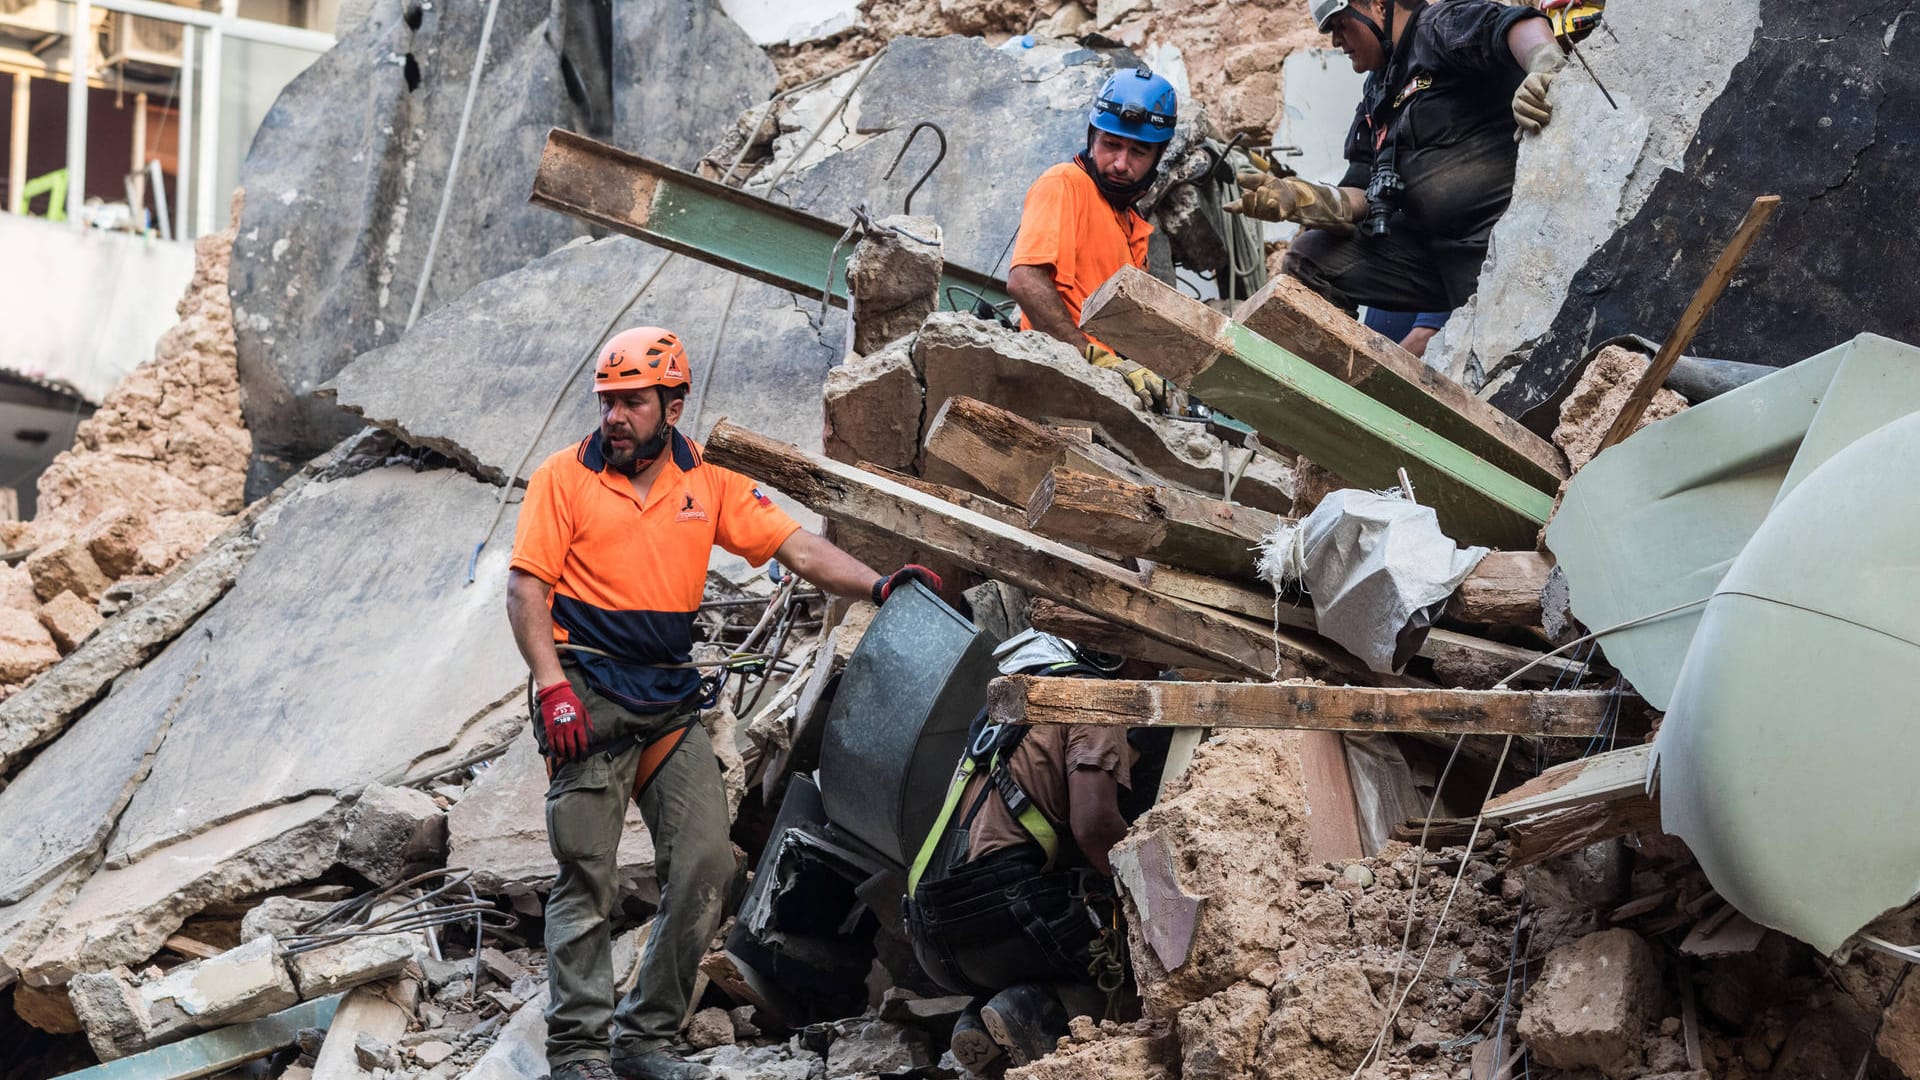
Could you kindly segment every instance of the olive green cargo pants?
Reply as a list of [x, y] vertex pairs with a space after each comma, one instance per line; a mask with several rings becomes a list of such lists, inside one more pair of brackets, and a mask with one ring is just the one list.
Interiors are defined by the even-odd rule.
[[614, 753], [599, 753], [559, 766], [550, 780], [545, 809], [549, 844], [560, 870], [546, 905], [545, 942], [549, 955], [548, 1058], [550, 1066], [581, 1060], [625, 1056], [658, 1048], [671, 1041], [687, 1011], [698, 965], [723, 915], [724, 903], [736, 871], [722, 777], [696, 706], [658, 715], [634, 713], [592, 691], [575, 665], [564, 668], [593, 725], [596, 742], [634, 733], [646, 740], [692, 723], [680, 745], [661, 765], [637, 801], [653, 842], [661, 900], [642, 958], [637, 985], [615, 1005], [609, 918], [617, 891], [617, 849], [642, 750], [641, 742]]

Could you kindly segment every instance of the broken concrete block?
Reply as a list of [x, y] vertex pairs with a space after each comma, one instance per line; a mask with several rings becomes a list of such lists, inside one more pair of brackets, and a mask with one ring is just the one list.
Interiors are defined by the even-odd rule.
[[898, 339], [911, 335], [939, 306], [939, 288], [944, 265], [941, 229], [931, 216], [893, 216], [879, 220], [880, 230], [867, 235], [857, 245], [846, 266], [846, 286], [854, 301], [854, 352], [864, 355], [878, 351]]
[[141, 547], [153, 539], [151, 522], [140, 510], [127, 506], [118, 506], [100, 515], [82, 529], [79, 538], [98, 567], [110, 579], [118, 579], [140, 572], [142, 567]]
[[418, 939], [417, 934], [406, 932], [355, 937], [290, 956], [287, 960], [302, 999], [313, 999], [398, 974], [413, 957]]
[[684, 1035], [685, 1041], [696, 1049], [702, 1050], [734, 1043], [735, 1035], [732, 1020], [726, 1010], [715, 1007], [702, 1009], [695, 1013]]
[[[474, 888], [488, 894], [527, 890], [550, 883], [557, 871], [545, 831], [546, 770], [529, 730], [511, 744], [506, 754], [474, 782], [467, 794], [448, 814], [449, 864], [472, 869]], [[658, 899], [653, 876], [654, 847], [636, 806], [629, 801], [618, 851], [618, 867], [623, 890]]]
[[1215, 995], [1182, 1008], [1178, 1015], [1179, 1040], [1182, 1050], [1181, 1080], [1228, 1080], [1249, 1075], [1264, 1025], [1271, 1011], [1267, 989], [1248, 982], [1240, 982]]
[[895, 1073], [932, 1065], [934, 1060], [923, 1033], [894, 1022], [876, 1020], [858, 1024], [833, 1041], [827, 1052], [827, 1075], [836, 1077]]
[[[1552, 434], [1552, 441], [1566, 456], [1573, 472], [1583, 468], [1597, 452], [1599, 444], [1651, 364], [1645, 356], [1620, 346], [1608, 346], [1594, 357], [1560, 408], [1559, 422]], [[1656, 391], [1634, 431], [1685, 410], [1688, 402], [1676, 392], [1663, 388]]]
[[1625, 929], [1612, 929], [1588, 935], [1547, 955], [1542, 975], [1526, 993], [1516, 1032], [1542, 1063], [1565, 1069], [1594, 1068], [1617, 1080], [1630, 1076], [1642, 1065], [1642, 1043], [1660, 988], [1659, 970], [1651, 949], [1636, 933]]
[[902, 471], [911, 471], [919, 452], [923, 389], [912, 364], [911, 339], [904, 339], [870, 355], [852, 357], [827, 372], [823, 393], [824, 411], [822, 446], [828, 457], [852, 464], [864, 461]]
[[13, 1005], [16, 1015], [24, 1022], [42, 1031], [52, 1034], [76, 1034], [84, 1030], [74, 1009], [66, 987], [36, 987], [21, 983], [13, 987]]
[[246, 941], [262, 935], [285, 937], [296, 932], [298, 927], [325, 914], [336, 905], [330, 902], [302, 900], [284, 896], [269, 896], [245, 914], [241, 923], [241, 938]]
[[188, 917], [211, 904], [317, 878], [333, 865], [343, 807], [332, 796], [318, 795], [261, 810], [168, 847], [163, 854], [92, 874], [21, 970], [23, 977], [43, 986], [65, 982], [78, 973], [146, 960]]
[[433, 1039], [413, 1045], [410, 1054], [424, 1066], [431, 1068], [440, 1064], [454, 1053], [454, 1047], [443, 1041]]
[[103, 1060], [113, 1060], [189, 1033], [256, 1019], [294, 1004], [299, 999], [273, 938], [263, 936], [219, 955], [181, 965], [157, 979], [135, 985], [125, 969], [76, 975], [69, 985], [70, 998], [91, 1044]]
[[[1137, 398], [1117, 373], [1090, 365], [1069, 346], [1041, 333], [1012, 331], [962, 312], [939, 312], [926, 320], [915, 340], [914, 353], [926, 387], [922, 425], [929, 424], [950, 396], [968, 396], [1044, 422], [1081, 421], [1096, 428], [1096, 440], [1163, 478], [1203, 491], [1219, 491], [1223, 477], [1240, 466], [1250, 451], [1226, 444], [1191, 424], [1142, 412]], [[1284, 514], [1292, 507], [1292, 468], [1264, 454], [1253, 454], [1235, 486], [1234, 501]], [[930, 470], [928, 479], [948, 482]]]
[[72, 592], [89, 601], [97, 599], [111, 583], [111, 578], [102, 571], [84, 545], [76, 538], [67, 538], [40, 548], [27, 557], [25, 565], [33, 580], [36, 595], [44, 602], [50, 601], [63, 592]]
[[715, 0], [630, 0], [613, 6], [611, 70], [614, 144], [681, 169], [694, 170], [703, 155], [718, 143], [743, 111], [759, 108], [776, 87], [776, 71], [770, 58]]
[[549, 1070], [545, 1055], [546, 1023], [544, 1013], [549, 997], [544, 987], [537, 996], [516, 1010], [493, 1044], [465, 1075], [463, 1080], [522, 1080], [547, 1074]]
[[30, 611], [40, 603], [39, 599], [34, 590], [32, 575], [21, 565], [0, 564], [0, 608], [12, 608]]
[[38, 618], [48, 631], [62, 654], [73, 651], [105, 622], [94, 605], [70, 592], [64, 592], [40, 608]]
[[397, 1065], [397, 1059], [391, 1046], [376, 1036], [366, 1032], [360, 1032], [355, 1035], [353, 1047], [355, 1061], [363, 1069], [369, 1071], [394, 1069]]
[[60, 652], [51, 634], [36, 616], [32, 609], [0, 608], [0, 682], [15, 683], [24, 681], [59, 662]]
[[[1177, 936], [1186, 949], [1168, 956], [1183, 961], [1170, 969], [1162, 963], [1133, 888], [1121, 876], [1133, 964], [1149, 1012], [1164, 1016], [1234, 985], [1276, 954], [1289, 929], [1272, 914], [1294, 894], [1297, 867], [1307, 859], [1309, 809], [1298, 733], [1238, 731], [1214, 738], [1200, 747], [1186, 772], [1167, 787], [1156, 805], [1140, 818], [1112, 854], [1117, 865], [1129, 861], [1141, 867], [1160, 866], [1165, 886], [1154, 895], [1193, 897], [1191, 930]], [[1148, 901], [1155, 920], [1165, 917]], [[1164, 847], [1167, 854], [1155, 856], [1154, 847]]]
[[395, 881], [408, 864], [418, 861], [440, 862], [444, 858], [446, 843], [446, 817], [430, 795], [415, 788], [368, 784], [346, 815], [346, 833], [341, 842], [339, 861], [379, 886]]

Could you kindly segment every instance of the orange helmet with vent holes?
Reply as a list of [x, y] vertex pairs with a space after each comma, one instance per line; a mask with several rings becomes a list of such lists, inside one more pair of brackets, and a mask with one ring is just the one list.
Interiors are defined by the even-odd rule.
[[602, 349], [595, 370], [595, 392], [600, 393], [657, 387], [685, 387], [691, 382], [687, 354], [677, 335], [660, 327], [640, 327], [623, 331], [613, 336]]

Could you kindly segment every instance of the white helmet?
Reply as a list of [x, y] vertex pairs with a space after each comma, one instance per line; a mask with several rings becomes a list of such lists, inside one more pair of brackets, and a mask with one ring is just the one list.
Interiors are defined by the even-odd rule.
[[1350, 8], [1349, 0], [1312, 0], [1312, 14], [1319, 32], [1327, 33], [1334, 17]]

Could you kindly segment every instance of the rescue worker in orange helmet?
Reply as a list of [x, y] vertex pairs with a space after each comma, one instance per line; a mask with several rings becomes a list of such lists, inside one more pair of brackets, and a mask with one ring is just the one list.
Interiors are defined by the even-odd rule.
[[[534, 733], [550, 765], [545, 824], [559, 872], [546, 906], [545, 941], [550, 960], [547, 1053], [554, 1080], [694, 1080], [711, 1074], [666, 1049], [687, 1009], [696, 974], [736, 872], [722, 777], [699, 714], [705, 692], [699, 671], [689, 666], [693, 628], [715, 544], [756, 564], [772, 559], [830, 594], [881, 601], [911, 579], [939, 589], [937, 575], [913, 565], [885, 577], [795, 522], [744, 475], [702, 461], [701, 449], [676, 429], [690, 382], [688, 355], [674, 333], [645, 326], [617, 334], [604, 347], [594, 374], [600, 426], [576, 445], [550, 456], [531, 476], [515, 535], [507, 598], [510, 627], [532, 674]], [[615, 1004], [608, 923], [616, 892], [616, 855], [627, 799], [636, 800], [655, 846], [661, 901], [634, 989]]]

